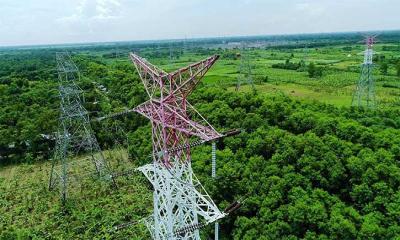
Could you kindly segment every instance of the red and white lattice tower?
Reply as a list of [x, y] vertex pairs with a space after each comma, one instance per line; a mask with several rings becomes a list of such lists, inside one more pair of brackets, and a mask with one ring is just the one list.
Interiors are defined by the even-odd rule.
[[154, 207], [154, 212], [145, 222], [154, 239], [199, 239], [199, 229], [227, 215], [220, 211], [195, 176], [191, 167], [190, 139], [197, 138], [201, 141], [210, 141], [222, 137], [189, 103], [187, 99], [202, 78], [219, 57], [216, 55], [168, 74], [137, 55], [131, 53], [130, 57], [140, 76], [150, 99], [133, 110], [150, 119], [152, 125], [153, 163], [138, 168], [148, 179], [154, 187], [153, 203]]

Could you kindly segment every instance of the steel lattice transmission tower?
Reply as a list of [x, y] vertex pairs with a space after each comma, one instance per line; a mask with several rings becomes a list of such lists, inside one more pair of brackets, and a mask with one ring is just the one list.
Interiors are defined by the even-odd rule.
[[[62, 203], [66, 202], [68, 186], [75, 180], [80, 180], [84, 176], [93, 175], [110, 180], [111, 173], [91, 128], [88, 112], [83, 106], [82, 90], [75, 82], [80, 79], [80, 72], [68, 53], [63, 52], [56, 54], [59, 87], [60, 105], [60, 109], [59, 126], [56, 138], [56, 143], [49, 184], [49, 190], [60, 187]], [[78, 160], [71, 161], [71, 157], [75, 156], [78, 154], [89, 154], [90, 157]]]
[[247, 52], [246, 51], [246, 46], [243, 42], [241, 45], [240, 58], [239, 73], [237, 79], [236, 90], [237, 92], [240, 88], [242, 84], [246, 84], [250, 85], [253, 91], [253, 93], [256, 89], [255, 88], [251, 70], [251, 66], [250, 59]]
[[158, 240], [163, 239], [199, 239], [199, 229], [227, 215], [220, 211], [194, 174], [191, 165], [191, 146], [194, 146], [193, 138], [198, 138], [197, 142], [200, 143], [214, 140], [223, 136], [212, 127], [189, 103], [187, 99], [201, 79], [219, 57], [216, 55], [171, 73], [167, 73], [153, 65], [137, 55], [131, 53], [130, 57], [140, 76], [150, 99], [146, 102], [138, 106], [134, 110], [149, 119], [152, 125], [152, 140], [153, 144], [152, 163], [138, 168], [148, 179], [154, 187], [153, 200], [154, 212], [145, 222], [153, 238]]
[[375, 42], [375, 36], [368, 36], [366, 39], [366, 49], [364, 52], [364, 61], [361, 67], [361, 75], [356, 87], [352, 100], [352, 106], [371, 108], [374, 108], [376, 103], [375, 100], [375, 85], [373, 77], [373, 71], [374, 67], [373, 62], [373, 54], [374, 56], [373, 46]]

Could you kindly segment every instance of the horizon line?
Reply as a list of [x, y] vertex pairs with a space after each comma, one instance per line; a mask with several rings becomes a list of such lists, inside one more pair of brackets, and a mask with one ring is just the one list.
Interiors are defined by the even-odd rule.
[[365, 33], [390, 32], [400, 32], [400, 29], [386, 29], [382, 30], [376, 30], [348, 31], [326, 32], [314, 32], [292, 33], [269, 34], [251, 35], [237, 35], [215, 36], [194, 37], [190, 38], [168, 38], [160, 39], [126, 40], [107, 41], [89, 42], [75, 42], [55, 43], [31, 44], [9, 45], [0, 45], [0, 49], [13, 48], [35, 48], [54, 47], [66, 45], [102, 45], [120, 43], [146, 43], [169, 42], [174, 41], [195, 40], [216, 39], [235, 38], [258, 37], [266, 37], [295, 36], [300, 35], [337, 34]]

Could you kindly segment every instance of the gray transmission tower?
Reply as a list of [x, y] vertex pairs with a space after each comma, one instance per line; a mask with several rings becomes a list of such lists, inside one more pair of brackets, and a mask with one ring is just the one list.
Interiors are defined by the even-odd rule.
[[305, 43], [304, 47], [303, 48], [303, 57], [302, 59], [305, 65], [309, 60], [309, 55], [310, 51], [309, 51], [310, 49], [308, 47], [308, 43]]
[[174, 52], [173, 48], [172, 43], [169, 43], [169, 48], [168, 46], [169, 50], [169, 61], [168, 63], [170, 66], [173, 65], [174, 61]]
[[187, 55], [188, 50], [188, 46], [187, 41], [186, 35], [182, 42], [182, 47], [183, 51], [182, 49], [183, 55], [182, 53], [183, 57], [186, 53]]
[[352, 102], [352, 106], [371, 108], [374, 108], [376, 103], [375, 100], [375, 85], [373, 77], [373, 67], [374, 69], [373, 60], [373, 56], [374, 52], [373, 49], [373, 45], [375, 41], [375, 36], [368, 36], [366, 39], [366, 49], [364, 52], [364, 61], [361, 68], [361, 75], [358, 81], [357, 86], [353, 95]]
[[[49, 189], [52, 190], [59, 186], [61, 194], [61, 199], [64, 204], [68, 194], [67, 190], [70, 184], [75, 180], [81, 180], [82, 177], [91, 175], [110, 180], [112, 175], [91, 128], [88, 112], [83, 106], [82, 91], [75, 81], [80, 79], [80, 72], [68, 53], [64, 52], [56, 54], [57, 68], [58, 74], [60, 102], [60, 111], [59, 126], [56, 139], [56, 143], [49, 183]], [[79, 155], [77, 154], [87, 154], [91, 157], [85, 158], [84, 156], [78, 160], [71, 161], [71, 157]]]
[[243, 42], [241, 45], [240, 58], [239, 73], [237, 78], [236, 91], [240, 91], [239, 90], [242, 84], [247, 84], [251, 86], [254, 93], [256, 90], [254, 84], [253, 78], [252, 77], [250, 60], [248, 54], [246, 46]]

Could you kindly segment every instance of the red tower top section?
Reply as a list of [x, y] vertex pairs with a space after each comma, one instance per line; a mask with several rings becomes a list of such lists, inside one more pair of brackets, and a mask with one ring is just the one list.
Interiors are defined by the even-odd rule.
[[374, 44], [376, 40], [376, 36], [367, 36], [365, 41], [368, 49], [372, 49]]
[[145, 59], [131, 52], [130, 57], [138, 72], [145, 87], [147, 93], [150, 99], [146, 102], [138, 106], [134, 110], [152, 121], [153, 147], [153, 151], [154, 161], [161, 161], [165, 164], [171, 162], [171, 157], [175, 158], [175, 160], [186, 161], [190, 161], [190, 148], [183, 149], [178, 152], [174, 152], [174, 156], [170, 156], [169, 150], [184, 145], [188, 145], [190, 136], [195, 136], [203, 140], [209, 141], [223, 136], [215, 130], [189, 103], [186, 98], [194, 89], [206, 73], [220, 56], [215, 55], [198, 62], [177, 70], [171, 73], [167, 73], [151, 64]]

